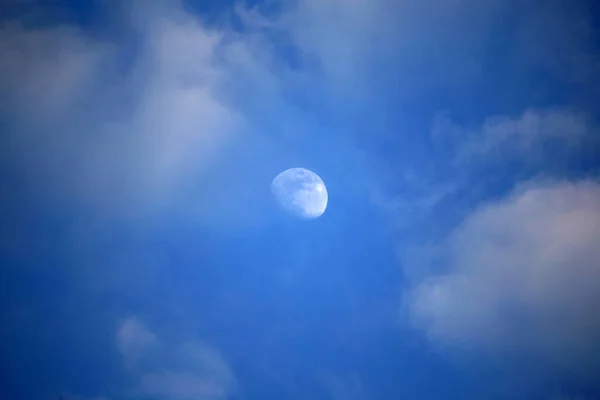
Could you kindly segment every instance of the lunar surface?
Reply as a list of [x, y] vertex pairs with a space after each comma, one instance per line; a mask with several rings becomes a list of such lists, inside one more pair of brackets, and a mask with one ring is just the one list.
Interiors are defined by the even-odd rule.
[[307, 219], [312, 219], [320, 217], [325, 211], [328, 203], [328, 195], [326, 187], [324, 183], [320, 177], [312, 171], [302, 168], [291, 168], [279, 174], [273, 181], [271, 185], [271, 189], [276, 200], [281, 207], [287, 212], [296, 217]]

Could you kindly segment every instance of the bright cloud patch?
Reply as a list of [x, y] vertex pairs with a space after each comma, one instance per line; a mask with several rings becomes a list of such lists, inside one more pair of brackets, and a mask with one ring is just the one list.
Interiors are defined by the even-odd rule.
[[90, 37], [73, 26], [27, 29], [17, 23], [0, 25], [0, 97], [11, 100], [0, 111], [0, 116], [10, 129], [1, 139], [2, 146], [12, 150], [9, 160], [31, 180], [46, 182], [42, 189], [48, 194], [91, 206], [102, 212], [129, 212], [142, 206], [170, 205], [180, 197], [177, 192], [202, 178], [241, 124], [243, 117], [221, 99], [225, 94], [219, 88], [227, 73], [226, 62], [217, 63], [217, 55], [222, 34], [206, 27], [194, 16], [175, 11], [165, 12], [170, 18], [155, 18], [162, 10], [149, 8], [131, 24], [141, 40], [136, 49], [130, 49], [125, 41], [121, 43]]
[[490, 204], [469, 216], [443, 244], [442, 249], [448, 273], [424, 281], [413, 290], [410, 305], [413, 322], [420, 328], [426, 331], [430, 339], [445, 345], [474, 347], [495, 352], [518, 349], [541, 360], [562, 367], [570, 367], [583, 360], [591, 362], [599, 349], [600, 331], [600, 248], [600, 184], [594, 181], [575, 183], [560, 183], [528, 188], [501, 202]]

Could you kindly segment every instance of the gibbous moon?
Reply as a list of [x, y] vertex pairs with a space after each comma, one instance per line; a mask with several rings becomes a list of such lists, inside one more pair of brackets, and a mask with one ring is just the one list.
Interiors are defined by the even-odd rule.
[[307, 169], [301, 168], [292, 168], [283, 172], [276, 176], [271, 185], [271, 189], [274, 196], [279, 205], [287, 212], [296, 217], [307, 219], [312, 219], [320, 217], [325, 211], [328, 203], [328, 195], [326, 187], [322, 179], [315, 173]]

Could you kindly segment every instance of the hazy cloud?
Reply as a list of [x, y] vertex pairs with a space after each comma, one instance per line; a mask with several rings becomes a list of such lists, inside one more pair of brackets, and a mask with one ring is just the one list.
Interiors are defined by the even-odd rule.
[[45, 123], [64, 116], [91, 86], [99, 71], [103, 58], [111, 56], [111, 47], [88, 39], [73, 27], [64, 27], [41, 29], [27, 29], [19, 21], [0, 24], [0, 71], [1, 75], [0, 86], [1, 112], [23, 118], [35, 116], [35, 120], [28, 123]]
[[[414, 246], [402, 247], [403, 257], [421, 257], [418, 253], [422, 252], [430, 254], [437, 241], [483, 202], [508, 194], [518, 183], [534, 179], [564, 179], [581, 178], [581, 169], [593, 164], [600, 147], [598, 126], [589, 115], [564, 108], [548, 108], [544, 109], [530, 109], [517, 116], [501, 115], [485, 118], [478, 124], [464, 126], [454, 121], [446, 114], [440, 114], [432, 121], [433, 161], [423, 160], [420, 170], [415, 167], [407, 168], [395, 175], [394, 192], [385, 188], [372, 196], [372, 202], [394, 217], [398, 231], [406, 232], [403, 239], [417, 243], [427, 242], [427, 250], [416, 250]], [[407, 269], [409, 276], [416, 274], [423, 276], [423, 268]], [[421, 229], [415, 234], [413, 227], [418, 224]]]
[[190, 340], [183, 340], [160, 338], [138, 319], [133, 317], [123, 321], [117, 331], [117, 345], [124, 359], [128, 370], [136, 384], [133, 392], [154, 398], [178, 400], [219, 400], [228, 398], [235, 388], [235, 379], [231, 369], [217, 350], [196, 339]]
[[519, 116], [498, 116], [486, 118], [480, 126], [473, 128], [464, 127], [454, 122], [446, 115], [440, 115], [435, 119], [432, 130], [433, 137], [442, 146], [451, 146], [455, 151], [453, 162], [461, 166], [468, 162], [488, 163], [493, 162], [497, 163], [517, 158], [538, 165], [542, 162], [551, 162], [550, 157], [561, 157], [570, 156], [576, 151], [581, 151], [585, 145], [590, 143], [598, 130], [589, 117], [584, 114], [565, 109], [529, 109]]
[[481, 207], [470, 215], [442, 244], [439, 250], [447, 273], [425, 279], [411, 292], [409, 305], [413, 323], [422, 330], [436, 343], [452, 347], [465, 347], [499, 354], [516, 352], [561, 369], [585, 369], [586, 365], [596, 365], [600, 328], [597, 316], [600, 311], [600, 185], [592, 180], [575, 183], [560, 182], [524, 186], [508, 198]]
[[[481, 54], [483, 40], [500, 10], [504, 10], [505, 2], [501, 1], [483, 4], [475, 1], [451, 2], [436, 0], [421, 2], [398, 2], [391, 4], [383, 0], [370, 1], [310, 0], [298, 3], [280, 18], [279, 23], [303, 52], [316, 57], [326, 77], [326, 83], [336, 95], [346, 96], [346, 101], [350, 102], [360, 96], [364, 99], [375, 100], [382, 83], [382, 68], [387, 73], [393, 71], [393, 86], [403, 94], [417, 101], [437, 84], [449, 87], [478, 77], [480, 71], [475, 57]], [[475, 30], [481, 35], [472, 35]]]
[[206, 27], [197, 18], [182, 12], [167, 13], [160, 19], [147, 10], [129, 25], [139, 36], [136, 48], [126, 40], [119, 44], [103, 37], [91, 38], [74, 27], [25, 28], [16, 23], [5, 23], [0, 30], [0, 97], [3, 101], [2, 112], [9, 128], [2, 140], [7, 161], [47, 195], [110, 212], [168, 205], [176, 200], [175, 191], [203, 178], [220, 153], [223, 146], [241, 126], [243, 117], [225, 102], [221, 83], [228, 78], [226, 67], [217, 60], [222, 34]]
[[138, 319], [133, 318], [129, 318], [123, 321], [117, 332], [117, 343], [119, 350], [124, 358], [130, 363], [134, 363], [150, 348], [158, 344], [156, 336], [143, 325]]

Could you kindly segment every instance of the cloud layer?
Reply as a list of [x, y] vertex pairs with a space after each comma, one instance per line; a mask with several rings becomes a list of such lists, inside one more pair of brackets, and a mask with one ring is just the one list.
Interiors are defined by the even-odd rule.
[[242, 125], [244, 119], [225, 102], [226, 90], [221, 88], [223, 81], [229, 79], [226, 62], [218, 60], [224, 34], [205, 27], [199, 20], [177, 9], [146, 9], [124, 27], [132, 36], [120, 43], [101, 36], [92, 38], [75, 27], [24, 28], [19, 22], [4, 23], [0, 28], [1, 60], [0, 98], [6, 103], [1, 110], [9, 130], [2, 140], [7, 162], [38, 190], [52, 198], [86, 207], [102, 214], [116, 214], [169, 206], [181, 200], [176, 191], [190, 191], [190, 185], [203, 180], [222, 152], [223, 146]]
[[600, 310], [600, 184], [595, 181], [584, 181], [577, 183], [555, 182], [523, 187], [507, 198], [484, 206], [470, 215], [441, 245], [440, 256], [447, 273], [424, 280], [412, 291], [410, 305], [413, 322], [435, 342], [452, 347], [456, 346], [498, 354], [527, 355], [541, 363], [567, 370], [584, 369], [591, 364], [597, 366], [600, 336], [600, 324], [596, 317]]

